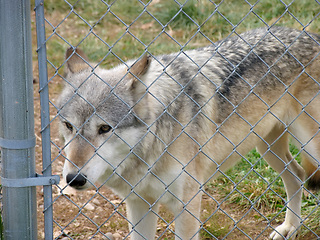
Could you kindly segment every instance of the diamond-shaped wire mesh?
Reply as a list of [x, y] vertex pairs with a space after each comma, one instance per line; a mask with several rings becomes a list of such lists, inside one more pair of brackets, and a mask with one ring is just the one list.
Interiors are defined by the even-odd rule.
[[[319, 74], [313, 65], [320, 60], [320, 38], [312, 33], [320, 33], [320, 1], [258, 0], [231, 1], [191, 0], [134, 0], [93, 1], [87, 0], [44, 1], [50, 114], [52, 163], [53, 173], [62, 175], [64, 162], [75, 171], [68, 184], [64, 182], [55, 187], [52, 203], [54, 219], [47, 219], [47, 224], [54, 223], [54, 239], [125, 239], [133, 236], [148, 239], [140, 225], [153, 221], [152, 215], [157, 217], [156, 238], [166, 239], [191, 237], [203, 239], [266, 239], [273, 230], [282, 235], [287, 233], [275, 228], [284, 221], [285, 211], [299, 220], [299, 239], [319, 239], [319, 194], [306, 188], [296, 161], [301, 162], [302, 156], [310, 159], [319, 171], [319, 156], [315, 145], [319, 136], [319, 119], [314, 113], [319, 97]], [[107, 169], [101, 184], [97, 184], [96, 179], [80, 173], [92, 168], [93, 161]], [[281, 177], [289, 179], [298, 189], [287, 199]], [[90, 190], [76, 192], [69, 185], [80, 179], [91, 186]], [[303, 97], [296, 91], [303, 81], [311, 86], [308, 96]], [[277, 25], [303, 30], [300, 32], [277, 32]], [[126, 195], [120, 197], [104, 185], [116, 190], [121, 186], [126, 189]], [[147, 72], [135, 71], [144, 61], [151, 62]], [[308, 124], [304, 134], [298, 136], [300, 120]], [[303, 192], [301, 217], [295, 210], [300, 203], [296, 201]], [[130, 88], [139, 95], [134, 99], [122, 90]], [[264, 32], [252, 32], [248, 35], [240, 33], [261, 27], [266, 28]], [[193, 209], [200, 198], [202, 202], [200, 215]], [[159, 208], [159, 204], [172, 206], [171, 202], [175, 202], [176, 209]], [[131, 166], [130, 176], [122, 174], [124, 166]], [[143, 207], [138, 220], [131, 217], [129, 213], [138, 212]], [[251, 146], [253, 141], [260, 142], [259, 153]], [[229, 171], [232, 159], [243, 159]], [[283, 116], [282, 112], [294, 107], [292, 115]], [[139, 203], [126, 212], [130, 201]], [[278, 174], [263, 159], [268, 157]], [[276, 133], [266, 133], [272, 123]], [[68, 138], [59, 139], [58, 128]], [[114, 155], [117, 150], [121, 157], [115, 161]], [[278, 147], [290, 146], [290, 151], [282, 150]], [[295, 236], [298, 232], [295, 230], [285, 237]], [[99, 123], [99, 130], [92, 128], [94, 123]], [[199, 225], [196, 231], [192, 232], [194, 225]], [[186, 217], [193, 223], [181, 220]], [[117, 69], [107, 73], [105, 69], [113, 69]], [[319, 175], [309, 172], [310, 177]], [[303, 38], [306, 46], [299, 42]], [[62, 89], [69, 90], [61, 95]], [[64, 54], [68, 48], [71, 54]], [[133, 78], [136, 85], [130, 85]], [[92, 174], [99, 175], [99, 169]], [[185, 181], [187, 185], [177, 185]]]

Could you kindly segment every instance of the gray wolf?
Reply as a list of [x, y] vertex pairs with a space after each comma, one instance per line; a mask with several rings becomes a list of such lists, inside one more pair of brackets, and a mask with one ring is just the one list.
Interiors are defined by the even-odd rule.
[[[59, 99], [60, 130], [65, 142], [64, 150], [67, 158], [62, 174], [70, 186], [80, 190], [104, 184], [126, 200], [131, 239], [155, 239], [158, 205], [165, 204], [175, 217], [175, 239], [199, 239], [201, 197], [206, 183], [231, 167], [245, 154], [256, 147], [271, 167], [280, 174], [285, 186], [288, 200], [285, 221], [270, 234], [271, 239], [295, 238], [300, 225], [301, 198], [304, 182], [308, 182], [310, 187], [319, 188], [320, 184], [319, 162], [320, 158], [320, 97], [319, 93], [320, 65], [320, 36], [311, 33], [279, 27], [273, 27], [268, 30], [263, 28], [250, 31], [225, 39], [207, 47], [159, 56], [144, 54], [140, 57], [108, 70], [91, 63], [80, 49], [68, 49], [66, 56], [66, 83]], [[288, 142], [291, 137], [302, 150], [302, 168], [288, 150]]]

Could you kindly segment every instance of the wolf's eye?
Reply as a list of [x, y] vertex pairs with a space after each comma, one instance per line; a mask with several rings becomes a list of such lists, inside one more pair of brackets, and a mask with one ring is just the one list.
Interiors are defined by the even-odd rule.
[[100, 134], [108, 133], [112, 128], [111, 126], [107, 125], [104, 125], [100, 126], [100, 127], [98, 131], [99, 135]]
[[73, 131], [73, 127], [72, 124], [68, 123], [70, 122], [65, 122], [65, 126], [66, 126], [68, 130]]

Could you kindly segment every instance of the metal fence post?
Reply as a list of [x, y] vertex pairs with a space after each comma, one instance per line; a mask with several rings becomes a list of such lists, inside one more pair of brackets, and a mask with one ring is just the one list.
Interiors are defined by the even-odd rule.
[[33, 88], [31, 46], [31, 31], [30, 0], [11, 0], [9, 1], [0, 1], [0, 72], [1, 76], [0, 87], [1, 91], [0, 102], [1, 112], [0, 141], [0, 145], [2, 149], [2, 175], [3, 197], [3, 208], [4, 238], [9, 240], [24, 239], [32, 240], [37, 239], [36, 194], [36, 187], [28, 185], [28, 178], [36, 177], [35, 168], [35, 159], [34, 148], [35, 144], [34, 125]]
[[[37, 33], [37, 46], [39, 74], [40, 95], [41, 115], [41, 125], [42, 147], [43, 169], [43, 176], [51, 176], [52, 172], [51, 161], [51, 150], [50, 127], [49, 97], [48, 81], [47, 66], [46, 43], [45, 28], [44, 5], [44, 0], [35, 0], [36, 25]], [[52, 186], [44, 186], [43, 190], [44, 196], [44, 219], [45, 235], [45, 239], [53, 239], [53, 218], [52, 195]]]

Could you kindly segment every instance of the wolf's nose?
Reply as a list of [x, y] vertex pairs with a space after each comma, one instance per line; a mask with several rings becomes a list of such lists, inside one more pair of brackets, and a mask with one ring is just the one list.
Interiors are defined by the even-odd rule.
[[66, 180], [68, 184], [72, 187], [79, 188], [77, 187], [81, 187], [85, 185], [87, 181], [86, 176], [80, 173], [78, 174], [69, 174], [66, 176]]

